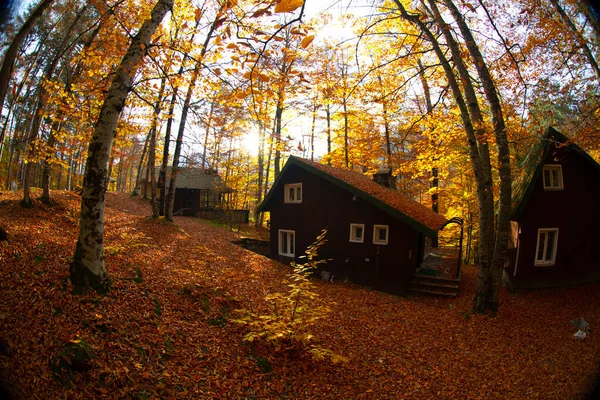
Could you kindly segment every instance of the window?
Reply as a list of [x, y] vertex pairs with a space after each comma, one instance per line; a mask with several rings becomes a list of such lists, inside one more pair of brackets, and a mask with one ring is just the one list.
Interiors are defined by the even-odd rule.
[[290, 257], [295, 257], [295, 231], [287, 230], [279, 230], [279, 255]]
[[373, 242], [374, 244], [387, 245], [388, 241], [388, 226], [386, 225], [374, 225]]
[[543, 166], [543, 184], [544, 190], [562, 190], [563, 188], [562, 170], [561, 165], [552, 164], [548, 164]]
[[361, 243], [363, 243], [364, 239], [364, 224], [350, 224], [350, 242]]
[[302, 203], [302, 183], [296, 183], [294, 184], [286, 184], [284, 187], [285, 196], [284, 201], [286, 203]]
[[556, 256], [558, 233], [558, 228], [552, 228], [548, 229], [538, 229], [537, 244], [535, 262], [535, 266], [550, 266], [554, 265]]

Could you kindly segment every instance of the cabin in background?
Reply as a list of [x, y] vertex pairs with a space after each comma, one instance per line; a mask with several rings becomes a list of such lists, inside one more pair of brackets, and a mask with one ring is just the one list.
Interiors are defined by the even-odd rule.
[[509, 250], [504, 273], [509, 288], [515, 290], [567, 286], [600, 280], [600, 262], [595, 253], [600, 243], [600, 165], [588, 154], [555, 129], [548, 128], [538, 145], [534, 147], [520, 165], [525, 171], [525, 176], [513, 192], [513, 211], [511, 219], [512, 232], [509, 241]]
[[[391, 293], [405, 293], [408, 288], [417, 269], [427, 255], [446, 219], [422, 205], [384, 186], [361, 174], [290, 156], [258, 211], [270, 211], [270, 256], [285, 264], [298, 259], [323, 229], [327, 229], [327, 242], [319, 251], [319, 258], [330, 260], [321, 268], [339, 279], [347, 278], [356, 283], [370, 286]], [[384, 183], [390, 179], [381, 179]]]
[[[237, 222], [248, 223], [249, 214], [249, 210], [231, 210], [229, 206], [231, 202], [232, 189], [227, 187], [222, 179], [215, 170], [192, 167], [183, 167], [178, 169], [178, 174], [175, 183], [175, 196], [173, 206], [173, 215], [182, 215], [195, 216], [208, 219], [233, 219], [233, 222]], [[166, 186], [168, 189], [170, 183], [169, 179], [171, 172], [171, 166], [167, 171], [167, 179]], [[151, 187], [151, 183], [146, 180], [147, 189], [147, 193], [150, 193]], [[156, 176], [158, 177], [159, 170], [157, 167]]]

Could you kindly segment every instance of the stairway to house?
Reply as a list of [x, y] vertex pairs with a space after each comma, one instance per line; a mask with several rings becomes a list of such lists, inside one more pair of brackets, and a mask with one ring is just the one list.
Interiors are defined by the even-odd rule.
[[457, 278], [447, 278], [436, 276], [419, 274], [413, 275], [413, 279], [408, 290], [410, 294], [423, 294], [433, 296], [454, 298], [458, 294], [461, 278], [460, 274]]

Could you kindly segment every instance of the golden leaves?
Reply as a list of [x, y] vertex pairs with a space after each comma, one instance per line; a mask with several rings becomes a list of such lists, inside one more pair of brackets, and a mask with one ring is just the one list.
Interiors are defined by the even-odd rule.
[[292, 12], [299, 8], [303, 6], [304, 2], [304, 0], [282, 0], [276, 4], [274, 11], [275, 13], [279, 13]]
[[311, 44], [315, 37], [314, 35], [309, 35], [311, 36], [307, 36], [302, 40], [301, 45], [302, 48], [306, 48]]
[[[587, 380], [597, 365], [600, 342], [592, 340], [584, 343], [570, 340], [569, 322], [574, 316], [583, 316], [592, 324], [600, 324], [598, 312], [598, 284], [512, 295], [501, 289], [500, 298], [502, 308], [496, 318], [469, 313], [477, 279], [477, 266], [464, 266], [460, 295], [454, 299], [392, 296], [344, 282], [323, 282], [313, 278], [314, 291], [333, 311], [312, 325], [309, 339], [326, 345], [349, 360], [349, 365], [323, 351], [310, 352], [316, 359], [330, 358], [336, 365], [314, 361], [279, 348], [279, 357], [256, 339], [252, 348], [239, 344], [245, 333], [225, 314], [241, 307], [259, 312], [270, 310], [263, 294], [286, 289], [281, 283], [290, 268], [231, 244], [237, 234], [194, 218], [177, 218], [174, 224], [151, 220], [149, 205], [124, 193], [107, 193], [106, 225], [107, 243], [117, 247], [130, 244], [132, 239], [152, 238], [147, 247], [134, 247], [106, 258], [113, 283], [110, 295], [73, 296], [68, 288], [68, 266], [77, 232], [77, 221], [67, 214], [77, 214], [81, 199], [71, 192], [54, 192], [56, 206], [22, 210], [17, 193], [3, 191], [0, 197], [0, 224], [9, 232], [11, 241], [0, 243], [0, 257], [10, 268], [0, 268], [0, 279], [11, 284], [0, 285], [2, 336], [19, 356], [2, 359], [16, 397], [81, 398], [82, 393], [95, 398], [125, 398], [134, 393], [148, 393], [150, 398], [205, 398], [222, 399], [247, 398], [249, 393], [261, 399], [294, 397], [290, 393], [301, 393], [303, 398], [388, 399], [392, 385], [405, 399], [442, 398], [496, 398], [500, 392], [506, 398], [570, 398], [586, 389]], [[77, 385], [66, 389], [53, 378], [48, 359], [58, 344], [75, 338], [87, 340], [97, 354], [89, 371], [77, 376]], [[164, 311], [160, 317], [155, 314], [153, 298], [159, 298]], [[143, 282], [135, 283], [135, 268], [139, 268]], [[528, 370], [527, 379], [506, 379], [520, 376]], [[176, 271], [183, 266], [194, 273]]]

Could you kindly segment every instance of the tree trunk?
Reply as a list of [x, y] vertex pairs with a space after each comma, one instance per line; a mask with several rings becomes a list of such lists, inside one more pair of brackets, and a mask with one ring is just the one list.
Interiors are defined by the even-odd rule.
[[480, 276], [480, 280], [484, 280], [478, 286], [474, 310], [484, 314], [488, 309], [494, 313], [498, 308], [498, 292], [501, 285], [502, 274], [507, 251], [510, 228], [511, 200], [511, 184], [510, 155], [503, 112], [496, 88], [486, 63], [462, 15], [451, 0], [444, 0], [458, 25], [470, 54], [473, 59], [487, 99], [491, 112], [498, 155], [500, 186], [499, 210], [498, 214], [494, 247], [488, 282]]
[[[171, 133], [174, 111], [178, 95], [178, 87], [175, 85], [170, 101], [168, 116], [165, 132], [165, 137], [163, 149], [163, 156], [157, 184], [157, 188], [159, 192], [158, 207], [159, 205], [159, 215], [164, 217], [165, 213], [166, 185], [169, 156], [171, 137]], [[184, 68], [183, 63], [179, 69], [178, 76], [183, 73]], [[195, 30], [197, 29], [200, 21], [199, 17], [196, 21]], [[196, 34], [196, 33], [194, 33], [191, 38], [192, 43]], [[187, 56], [183, 58], [187, 60]]]
[[158, 98], [154, 106], [150, 140], [148, 160], [148, 168], [150, 171], [152, 216], [152, 217], [155, 218], [159, 217], [159, 208], [157, 203], [156, 192], [157, 186], [155, 166], [156, 144], [156, 139], [158, 128], [158, 121], [161, 109], [163, 98], [163, 94], [165, 89], [166, 79], [164, 76], [161, 82], [161, 86], [159, 91]]
[[172, 123], [174, 110], [177, 99], [178, 91], [176, 86], [171, 97], [165, 132], [165, 138], [163, 150], [163, 156], [157, 186], [159, 193], [159, 216], [165, 216], [166, 189], [166, 180], [169, 156], [169, 152], [170, 144]]
[[332, 148], [331, 143], [332, 145], [331, 132], [331, 113], [330, 106], [328, 103], [326, 110], [327, 132], [327, 164], [331, 166], [331, 154]]
[[148, 176], [147, 171], [143, 171], [143, 166], [145, 163], [146, 155], [148, 150], [148, 146], [150, 141], [150, 137], [152, 133], [152, 129], [150, 129], [145, 139], [144, 144], [138, 165], [136, 180], [133, 192], [131, 193], [135, 196], [138, 196], [140, 192], [141, 180], [142, 173], [145, 172], [144, 176], [146, 177], [144, 181], [144, 186], [146, 186], [148, 181], [147, 176]]
[[114, 139], [117, 123], [132, 85], [135, 73], [140, 66], [151, 38], [167, 12], [171, 9], [174, 0], [158, 0], [151, 13], [150, 19], [146, 20], [133, 39], [116, 72], [105, 98], [90, 142], [82, 191], [82, 198], [80, 218], [80, 232], [70, 269], [71, 280], [77, 293], [86, 292], [91, 288], [98, 290], [105, 290], [107, 279], [104, 256], [104, 216], [107, 166]]
[[[423, 87], [423, 91], [425, 100], [426, 110], [426, 114], [430, 115], [433, 109], [433, 106], [431, 100], [430, 90], [428, 82], [425, 76], [425, 72], [424, 67], [420, 59], [418, 60], [419, 72], [419, 76]], [[439, 185], [438, 172], [438, 168], [434, 165], [431, 170], [432, 178], [431, 183], [431, 187], [433, 191], [431, 195], [432, 209], [435, 213], [439, 213], [439, 195], [438, 191]], [[436, 248], [438, 244], [436, 239], [433, 244]], [[434, 162], [436, 161], [434, 158]]]
[[281, 137], [283, 104], [282, 95], [284, 94], [280, 93], [275, 115], [274, 136], [275, 149], [274, 166], [274, 177], [277, 178], [280, 172], [281, 148], [282, 144]]
[[182, 111], [176, 144], [173, 156], [173, 160], [168, 192], [165, 202], [165, 219], [173, 221], [173, 206], [176, 188], [175, 186], [179, 165], [179, 161], [184, 131], [192, 95], [202, 66], [202, 62], [215, 31], [222, 22], [222, 9], [227, 6], [224, 2], [207, 34], [200, 55], [193, 72], [184, 103]]
[[0, 70], [0, 110], [2, 110], [12, 72], [12, 67], [20, 46], [43, 13], [46, 8], [52, 4], [53, 0], [42, 0], [25, 22], [12, 41], [4, 56]]
[[465, 97], [463, 97], [458, 81], [435, 36], [417, 14], [408, 14], [399, 0], [394, 0], [403, 18], [418, 26], [432, 45], [444, 71], [455, 100], [459, 108], [461, 118], [463, 122], [469, 148], [469, 152], [476, 180], [480, 214], [480, 247], [479, 262], [480, 274], [488, 274], [492, 260], [494, 239], [493, 202], [493, 192], [489, 152], [485, 138], [483, 121], [474, 90], [469, 76], [461, 57], [458, 45], [452, 36], [447, 25], [440, 16], [435, 2], [430, 1], [436, 22], [444, 34], [447, 44], [451, 50], [454, 62], [459, 72], [465, 93]]
[[262, 213], [258, 213], [258, 208], [262, 201], [263, 182], [264, 172], [264, 148], [265, 144], [266, 130], [263, 122], [259, 120], [259, 132], [258, 155], [257, 188], [257, 192], [256, 194], [257, 200], [255, 212], [255, 227], [262, 226]]
[[[600, 83], [600, 70], [598, 64], [589, 47], [585, 39], [559, 3], [558, 0], [549, 0], [554, 7], [558, 13], [563, 22], [567, 27], [570, 31], [572, 35], [576, 38], [578, 44], [581, 48], [597, 79]], [[461, 30], [462, 33], [462, 27]]]

